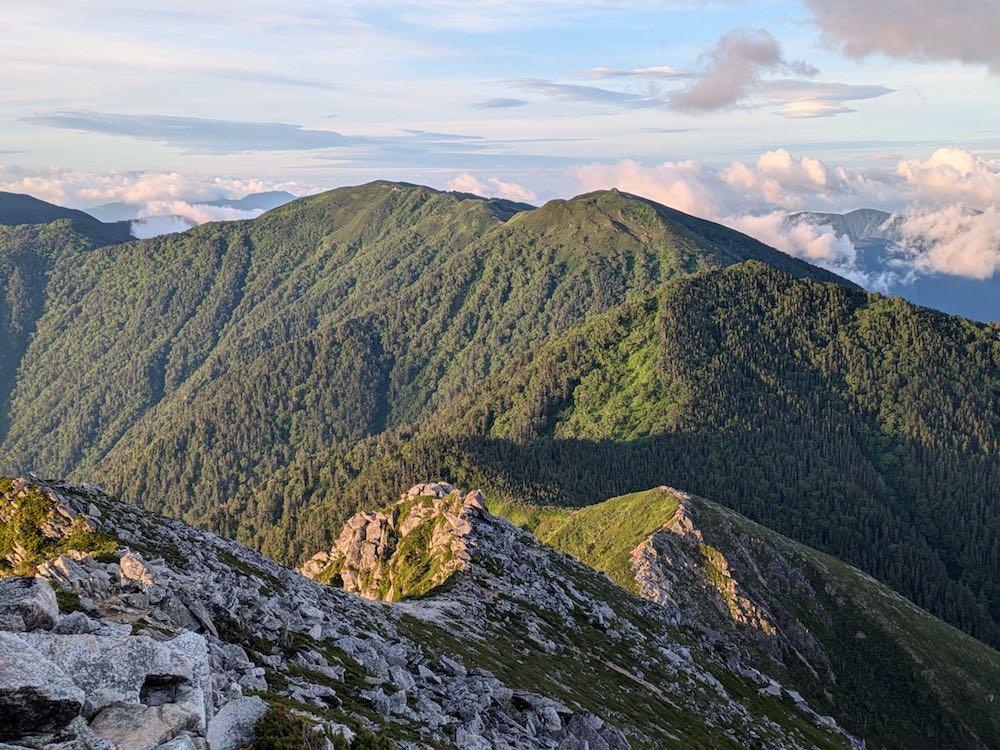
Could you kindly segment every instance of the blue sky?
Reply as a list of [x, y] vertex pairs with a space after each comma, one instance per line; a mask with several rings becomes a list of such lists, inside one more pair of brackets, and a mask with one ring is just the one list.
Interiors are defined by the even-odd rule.
[[430, 0], [426, 2], [263, 0], [46, 0], [5, 0], [0, 46], [6, 85], [0, 128], [0, 187], [80, 207], [116, 200], [191, 202], [275, 187], [301, 193], [383, 177], [539, 201], [600, 187], [621, 186], [711, 218], [811, 208], [840, 210], [869, 204], [900, 211], [911, 206], [988, 208], [1000, 200], [1000, 17], [995, 0], [801, 0], [797, 2], [698, 1]]

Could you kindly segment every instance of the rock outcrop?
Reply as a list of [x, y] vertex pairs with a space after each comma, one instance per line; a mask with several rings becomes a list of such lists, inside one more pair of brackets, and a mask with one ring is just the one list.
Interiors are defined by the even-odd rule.
[[59, 610], [56, 597], [51, 587], [42, 579], [26, 577], [0, 579], [0, 626], [3, 630], [14, 631], [45, 629], [53, 627], [58, 620]]
[[367, 598], [392, 601], [426, 594], [446, 582], [455, 572], [465, 569], [470, 559], [465, 537], [472, 529], [470, 517], [483, 512], [485, 508], [483, 495], [477, 491], [464, 495], [447, 483], [428, 483], [414, 486], [387, 510], [373, 513], [362, 512], [349, 519], [330, 551], [316, 554], [301, 567], [300, 572], [307, 577], [338, 586]]
[[[303, 738], [304, 746], [328, 749], [379, 734], [388, 747], [520, 750], [615, 750], [672, 744], [801, 748], [804, 731], [826, 749], [858, 746], [835, 726], [827, 726], [805, 711], [780, 708], [785, 698], [759, 692], [775, 681], [751, 667], [681, 644], [662, 608], [624, 594], [603, 576], [536, 542], [531, 535], [488, 513], [480, 493], [462, 493], [443, 483], [417, 486], [386, 511], [356, 517], [333, 547], [343, 586], [402, 602], [369, 601], [339, 587], [323, 585], [212, 534], [121, 504], [92, 487], [47, 483], [31, 477], [7, 484], [0, 506], [9, 508], [20, 494], [43, 500], [35, 529], [19, 527], [49, 540], [39, 548], [57, 554], [41, 560], [21, 554], [18, 565], [31, 564], [37, 577], [14, 576], [0, 582], [0, 745], [53, 750], [226, 750], [269, 746], [267, 731]], [[51, 519], [58, 515], [73, 529], [81, 512], [100, 545], [85, 535], [57, 534]], [[332, 562], [317, 556], [305, 570], [314, 574]], [[782, 712], [783, 724], [768, 717], [772, 709]]]
[[677, 622], [723, 634], [728, 643], [748, 645], [779, 662], [791, 661], [804, 666], [818, 679], [832, 681], [835, 675], [823, 648], [809, 630], [770, 593], [776, 589], [798, 602], [813, 602], [816, 596], [807, 578], [786, 552], [774, 545], [762, 545], [742, 536], [723, 518], [714, 519], [712, 534], [708, 539], [701, 515], [705, 512], [688, 493], [662, 486], [678, 499], [677, 511], [631, 552], [630, 563], [640, 595], [664, 608]]
[[[647, 697], [728, 726], [725, 734], [750, 737], [757, 733], [746, 710], [721, 687], [711, 670], [702, 668], [689, 650], [667, 634], [679, 624], [678, 608], [646, 605], [611, 585], [608, 579], [539, 544], [530, 535], [488, 512], [482, 492], [465, 493], [445, 483], [416, 485], [383, 511], [360, 513], [349, 519], [331, 550], [314, 556], [302, 568], [303, 574], [371, 598], [398, 601], [395, 608], [405, 614], [404, 627], [430, 640], [443, 639], [452, 644], [454, 654], [471, 658], [496, 673], [523, 668], [526, 663], [561, 687], [571, 685], [576, 698], [587, 697], [609, 717], [615, 714], [614, 704], [627, 694], [608, 675], [631, 682]], [[734, 579], [724, 577], [725, 561], [712, 556], [712, 576], [705, 575], [705, 544], [695, 526], [693, 506], [683, 505], [662, 531], [672, 543], [683, 544], [683, 557], [675, 553], [675, 564], [688, 568], [696, 561], [699, 571], [697, 596], [704, 599], [703, 586], [714, 590], [716, 614], [730, 616], [726, 597], [763, 619], [764, 613], [745, 597]], [[572, 713], [565, 704], [548, 698], [532, 704], [543, 726], [581, 731], [584, 726], [608, 726], [595, 716]], [[420, 570], [432, 570], [434, 559], [454, 561], [434, 584], [408, 590], [398, 584], [408, 568], [399, 559], [425, 561]], [[755, 694], [779, 683], [748, 665], [729, 648], [719, 666], [752, 681]], [[846, 747], [860, 747], [860, 743], [803, 704], [800, 710], [807, 723], [821, 726]], [[616, 747], [615, 740], [597, 733], [578, 747]], [[662, 560], [648, 572], [669, 577]], [[513, 693], [513, 704], [528, 705], [525, 694]], [[422, 555], [406, 542], [420, 539]], [[635, 705], [620, 705], [620, 715], [635, 710]], [[649, 721], [659, 720], [657, 709], [651, 707]], [[601, 642], [582, 651], [579, 643]], [[679, 684], [687, 687], [681, 695], [675, 692]], [[726, 720], [717, 711], [725, 705]], [[777, 738], [770, 747], [783, 746]]]
[[[673, 517], [632, 551], [631, 562], [640, 594], [679, 614], [682, 610], [690, 614], [699, 610], [695, 600], [706, 601], [699, 593], [705, 589], [713, 590], [716, 596], [706, 599], [714, 602], [720, 612], [738, 623], [754, 628], [764, 635], [771, 636], [777, 634], [770, 615], [763, 606], [746, 596], [741, 585], [731, 574], [728, 560], [721, 551], [707, 544], [697, 523], [698, 511], [687, 493], [664, 487], [678, 498], [678, 505]], [[683, 607], [678, 605], [678, 600], [684, 601]]]
[[[91, 487], [46, 482], [31, 477], [14, 480], [0, 497], [0, 507], [10, 507], [29, 495], [46, 507], [40, 518], [61, 554], [32, 564], [39, 576], [0, 579], [0, 742], [7, 748], [45, 747], [49, 750], [219, 749], [252, 746], [258, 720], [274, 706], [292, 707], [289, 715], [321, 743], [391, 728], [401, 747], [435, 746], [533, 748], [582, 747], [574, 731], [585, 733], [620, 738], [612, 747], [628, 747], [621, 734], [590, 714], [567, 708], [559, 727], [544, 718], [551, 712], [543, 696], [526, 691], [522, 701], [495, 676], [430, 651], [398, 630], [392, 612], [342, 591], [314, 583], [233, 543], [118, 502]], [[68, 521], [57, 528], [71, 529], [82, 512], [91, 531], [115, 540], [114, 552], [96, 555], [60, 544], [73, 533], [59, 534], [50, 519], [57, 516]]]

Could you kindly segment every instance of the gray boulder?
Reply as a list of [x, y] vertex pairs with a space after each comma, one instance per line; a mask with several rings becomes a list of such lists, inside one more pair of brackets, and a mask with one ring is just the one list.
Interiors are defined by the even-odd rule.
[[44, 579], [28, 577], [0, 578], [0, 617], [9, 616], [20, 617], [26, 630], [49, 629], [55, 625], [59, 617], [58, 603], [51, 587]]
[[172, 739], [185, 730], [194, 728], [198, 721], [198, 715], [190, 707], [171, 704], [156, 706], [116, 703], [105, 707], [91, 722], [90, 729], [97, 735], [110, 742], [119, 750], [150, 750], [164, 742]]
[[206, 737], [210, 750], [236, 750], [254, 739], [254, 730], [257, 722], [267, 710], [267, 706], [261, 698], [255, 696], [240, 698], [224, 705], [209, 722]]
[[139, 553], [129, 552], [120, 558], [119, 563], [120, 574], [122, 578], [148, 585], [152, 585], [156, 583], [155, 575], [152, 570]]
[[194, 680], [191, 662], [180, 652], [171, 648], [168, 642], [157, 642], [146, 636], [113, 637], [83, 634], [75, 635], [61, 635], [44, 632], [20, 633], [16, 637], [39, 652], [43, 657], [55, 664], [86, 693], [86, 709], [88, 714], [113, 703], [150, 703], [149, 695], [169, 693], [171, 697], [161, 702], [174, 702], [174, 694], [178, 691], [190, 688]]
[[0, 632], [0, 740], [17, 738], [27, 734], [54, 732], [66, 726], [83, 708], [85, 695], [59, 667], [22, 641], [18, 636]]

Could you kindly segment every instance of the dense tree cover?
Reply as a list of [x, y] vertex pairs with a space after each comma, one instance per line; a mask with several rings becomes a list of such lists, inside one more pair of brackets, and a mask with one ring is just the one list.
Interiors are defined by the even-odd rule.
[[129, 237], [126, 225], [105, 225], [79, 212], [59, 208], [23, 195], [0, 193], [0, 432], [6, 416], [9, 396], [14, 386], [16, 371], [50, 294], [59, 294], [59, 289], [49, 289], [50, 276], [72, 262], [73, 258], [98, 246], [125, 241]]
[[205, 225], [187, 233], [75, 253], [50, 269], [39, 314], [14, 367], [19, 368], [0, 451], [0, 468], [95, 479], [148, 506], [233, 534], [288, 562], [326, 546], [346, 514], [422, 478], [441, 477], [506, 497], [577, 505], [666, 482], [720, 500], [795, 538], [844, 556], [971, 633], [996, 644], [1000, 609], [997, 526], [997, 330], [865, 294], [841, 280], [724, 228], [615, 192], [596, 193], [536, 209], [391, 183], [374, 183], [293, 202], [250, 222]]
[[420, 419], [531, 346], [676, 274], [762, 255], [801, 274], [830, 276], [735, 233], [727, 246], [699, 236], [664, 208], [615, 193], [599, 193], [519, 213], [520, 206], [387, 183], [377, 183], [297, 201], [250, 222], [207, 225], [189, 232], [92, 252], [61, 275], [62, 294], [53, 296], [23, 359], [1, 456], [11, 470], [34, 466], [56, 475], [113, 476], [127, 495], [159, 497], [172, 512], [203, 513], [302, 453]]
[[795, 280], [766, 266], [750, 264], [673, 281], [658, 294], [626, 303], [526, 355], [449, 406], [414, 435], [404, 431], [298, 460], [213, 522], [232, 531], [236, 511], [243, 538], [277, 554], [296, 556], [321, 546], [348, 513], [390, 495], [415, 476], [440, 476], [465, 486], [482, 485], [499, 498], [575, 506], [664, 483], [716, 498], [772, 528], [843, 558], [876, 575], [938, 615], [989, 642], [998, 643], [1000, 611], [1000, 505], [1000, 327], [981, 325], [839, 286]]

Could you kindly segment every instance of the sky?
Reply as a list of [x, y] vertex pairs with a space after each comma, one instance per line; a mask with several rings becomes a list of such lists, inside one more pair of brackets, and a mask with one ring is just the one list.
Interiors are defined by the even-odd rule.
[[906, 256], [911, 270], [989, 279], [1000, 266], [1000, 0], [649, 0], [426, 0], [422, 2], [288, 0], [3, 0], [0, 52], [6, 86], [0, 116], [0, 188], [79, 208], [117, 201], [136, 204], [141, 215], [172, 213], [197, 221], [240, 217], [203, 202], [275, 188], [301, 194], [386, 178], [536, 203], [614, 186], [744, 230], [778, 247], [845, 273], [855, 273], [851, 248], [827, 231], [789, 228], [784, 216], [800, 210], [841, 211], [867, 206], [899, 212], [920, 251]]

